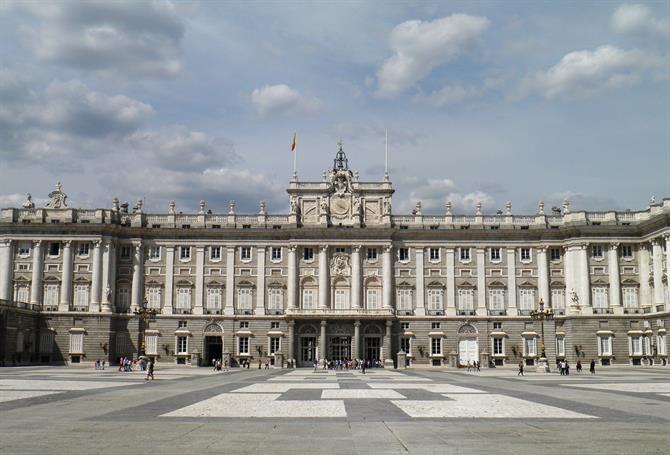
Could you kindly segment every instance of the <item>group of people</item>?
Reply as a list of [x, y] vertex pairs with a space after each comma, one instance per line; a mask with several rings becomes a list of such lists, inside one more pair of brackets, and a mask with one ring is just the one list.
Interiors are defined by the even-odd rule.
[[476, 361], [468, 361], [466, 365], [467, 371], [468, 372], [475, 371], [479, 372], [481, 367], [481, 363], [479, 361], [475, 360]]
[[[557, 364], [559, 371], [560, 375], [564, 375], [566, 376], [570, 374], [570, 367], [569, 362], [565, 359], [561, 359]], [[518, 365], [518, 376], [524, 376], [524, 364], [521, 360]], [[590, 361], [589, 370], [591, 374], [595, 374], [595, 370], [596, 366], [594, 358]], [[577, 373], [582, 373], [582, 365], [581, 360], [578, 359], [576, 363], [576, 369]]]
[[[364, 374], [366, 369], [371, 368], [384, 368], [384, 363], [379, 359], [366, 359], [362, 360], [358, 359], [338, 359], [332, 360], [324, 359], [322, 363], [322, 370], [356, 370], [360, 369]], [[313, 360], [314, 371], [317, 371], [319, 364], [318, 358]]]
[[124, 356], [119, 359], [118, 365], [119, 365], [118, 371], [121, 372], [128, 372], [133, 371], [133, 365], [137, 363], [137, 361], [133, 361], [133, 360], [127, 357]]
[[95, 362], [95, 369], [98, 370], [104, 370], [105, 368], [106, 363], [105, 359], [103, 359], [98, 358]]
[[213, 367], [214, 371], [228, 371], [229, 368], [228, 359], [222, 360], [224, 359], [213, 359], [212, 362]]

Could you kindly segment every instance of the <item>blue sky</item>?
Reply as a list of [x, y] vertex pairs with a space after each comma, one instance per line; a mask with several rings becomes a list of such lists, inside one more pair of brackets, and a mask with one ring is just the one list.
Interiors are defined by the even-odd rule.
[[178, 211], [195, 212], [202, 198], [214, 212], [226, 210], [229, 199], [236, 200], [240, 211], [256, 212], [259, 200], [267, 200], [271, 212], [287, 211], [286, 185], [292, 172], [291, 136], [297, 130], [299, 177], [315, 181], [331, 163], [341, 137], [351, 165], [366, 180], [379, 180], [383, 174], [384, 132], [388, 127], [391, 178], [396, 188], [394, 211], [408, 213], [419, 199], [426, 213], [442, 213], [448, 199], [459, 213], [472, 213], [478, 200], [491, 214], [511, 200], [515, 213], [533, 213], [541, 199], [550, 207], [568, 196], [572, 209], [644, 209], [651, 195], [670, 197], [670, 2], [372, 2], [26, 2], [0, 1], [0, 198], [0, 206], [19, 206], [28, 191], [39, 203], [60, 179], [72, 206], [110, 207], [112, 196], [132, 202], [144, 197], [150, 211], [166, 211], [169, 200], [177, 200]]

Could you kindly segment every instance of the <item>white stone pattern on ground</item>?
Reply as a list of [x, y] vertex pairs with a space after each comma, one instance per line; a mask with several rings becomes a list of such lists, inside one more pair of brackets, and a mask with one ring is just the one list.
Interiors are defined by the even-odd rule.
[[392, 400], [391, 402], [412, 418], [554, 418], [587, 419], [596, 417], [567, 410], [556, 407], [502, 395], [490, 394], [442, 394], [451, 401]]
[[0, 402], [5, 402], [30, 398], [48, 395], [56, 394], [59, 392], [51, 391], [28, 391], [8, 390], [0, 391]]
[[400, 383], [402, 382], [395, 383], [391, 382], [387, 383], [373, 383], [375, 382], [367, 384], [373, 389], [415, 389], [424, 390], [435, 393], [467, 393], [471, 394], [476, 393], [485, 393], [485, 392], [475, 389], [450, 384], [436, 383], [431, 383], [427, 384], [423, 383]]
[[162, 415], [162, 417], [216, 417], [239, 418], [324, 418], [347, 417], [344, 402], [340, 400], [313, 400], [275, 401], [281, 394], [229, 393], [224, 393], [214, 397]]
[[594, 390], [611, 391], [629, 392], [638, 393], [670, 393], [670, 383], [666, 382], [657, 382], [655, 383], [609, 383], [587, 384], [561, 384], [562, 386], [579, 388], [596, 389]]
[[0, 379], [0, 390], [62, 390], [66, 391], [79, 390], [90, 390], [94, 389], [135, 385], [139, 382], [81, 381], [63, 381], [41, 380], [26, 380]]
[[321, 399], [403, 399], [406, 397], [395, 391], [390, 389], [342, 389], [332, 390], [322, 390]]
[[339, 389], [339, 384], [335, 383], [325, 383], [321, 384], [315, 383], [309, 383], [298, 382], [294, 383], [256, 383], [237, 389], [230, 391], [236, 393], [240, 392], [251, 393], [284, 393], [291, 389]]

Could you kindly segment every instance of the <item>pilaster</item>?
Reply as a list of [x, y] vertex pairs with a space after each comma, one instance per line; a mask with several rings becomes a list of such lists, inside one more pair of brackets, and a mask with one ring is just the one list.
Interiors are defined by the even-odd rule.
[[506, 248], [507, 260], [507, 284], [508, 310], [507, 315], [517, 315], [517, 297], [516, 274], [516, 267], [515, 248], [509, 247]]
[[43, 273], [44, 259], [42, 247], [43, 242], [41, 240], [33, 241], [33, 257], [32, 268], [31, 287], [30, 302], [32, 306], [42, 306], [43, 282]]
[[90, 301], [89, 312], [100, 312], [101, 293], [102, 275], [102, 243], [100, 239], [93, 242], [93, 253], [92, 258], [93, 262], [92, 267], [92, 280]]
[[199, 246], [195, 248], [196, 250], [196, 265], [195, 288], [195, 300], [193, 310], [194, 315], [203, 315], [204, 287], [204, 261], [205, 249], [203, 246]]
[[352, 309], [361, 309], [361, 302], [362, 288], [361, 284], [362, 280], [361, 261], [361, 245], [354, 245], [352, 249], [351, 262], [351, 295], [352, 299], [351, 303]]
[[654, 303], [657, 305], [664, 303], [664, 286], [662, 278], [663, 278], [663, 268], [662, 264], [663, 254], [661, 240], [662, 239], [658, 238], [652, 240], [652, 249], [653, 271], [654, 295]]
[[73, 267], [72, 242], [69, 239], [63, 242], [64, 247], [62, 253], [63, 259], [62, 272], [60, 296], [59, 306], [58, 310], [62, 312], [68, 312], [72, 302], [72, 289]]
[[287, 295], [287, 307], [290, 309], [297, 309], [297, 299], [298, 295], [297, 290], [298, 279], [297, 258], [297, 245], [290, 245], [288, 248], [288, 272]]
[[0, 300], [4, 300], [8, 301], [13, 299], [11, 292], [12, 288], [11, 286], [13, 274], [13, 263], [14, 255], [13, 240], [5, 239], [0, 242]]
[[382, 275], [383, 273], [383, 304], [384, 308], [389, 309], [393, 308], [393, 291], [392, 286], [393, 280], [392, 261], [391, 257], [392, 247], [387, 245], [384, 249], [382, 258], [383, 266]]
[[537, 249], [538, 277], [539, 297], [548, 305], [550, 304], [549, 283], [549, 276], [547, 256], [547, 246], [542, 246]]
[[265, 315], [265, 273], [266, 251], [266, 247], [261, 246], [257, 248], [257, 287], [256, 300], [254, 312], [255, 315]]
[[165, 251], [165, 277], [164, 302], [162, 310], [162, 314], [168, 315], [173, 313], [174, 278], [174, 268], [175, 248], [172, 244], [164, 247]]
[[321, 245], [319, 251], [319, 298], [318, 307], [321, 309], [325, 309], [329, 308], [330, 284], [329, 276], [328, 253], [328, 245]]
[[224, 315], [234, 315], [234, 291], [235, 257], [235, 247], [230, 245], [227, 249], [226, 262], [226, 298], [224, 310]]
[[620, 280], [618, 258], [618, 251], [619, 243], [613, 242], [609, 245], [608, 258], [609, 291], [609, 296], [610, 300], [609, 303], [615, 314], [623, 314], [623, 310], [621, 306], [621, 297]]
[[485, 268], [486, 248], [476, 248], [477, 272], [477, 296], [476, 315], [487, 315], [486, 304], [486, 281]]
[[144, 272], [143, 249], [142, 242], [138, 240], [133, 242], [134, 249], [133, 264], [133, 274], [131, 294], [131, 302], [130, 311], [133, 312], [138, 310], [143, 304], [143, 282]]
[[425, 282], [424, 259], [424, 246], [417, 246], [415, 249], [415, 268], [416, 290], [416, 307], [415, 314], [418, 316], [422, 316], [426, 314], [425, 307]]
[[648, 307], [652, 305], [652, 297], [650, 283], [651, 274], [649, 265], [650, 257], [649, 244], [645, 243], [640, 245], [639, 250], [639, 256], [638, 261], [639, 265], [640, 299], [640, 307]]

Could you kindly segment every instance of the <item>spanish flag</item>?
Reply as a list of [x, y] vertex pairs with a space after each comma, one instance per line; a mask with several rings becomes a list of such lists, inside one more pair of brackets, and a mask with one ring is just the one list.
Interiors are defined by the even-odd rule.
[[295, 152], [296, 146], [296, 133], [294, 133], [291, 145], [291, 151], [294, 152]]

